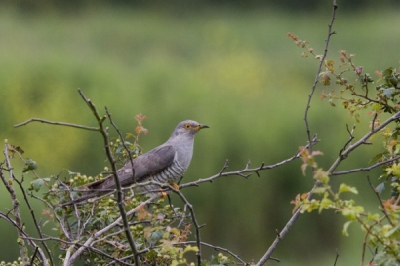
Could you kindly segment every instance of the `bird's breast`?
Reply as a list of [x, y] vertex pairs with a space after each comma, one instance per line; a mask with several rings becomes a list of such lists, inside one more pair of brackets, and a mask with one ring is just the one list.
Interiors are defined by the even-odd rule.
[[156, 174], [152, 175], [152, 179], [159, 182], [164, 183], [169, 183], [178, 181], [183, 175], [186, 170], [186, 169], [181, 166], [177, 160], [174, 160], [172, 164], [170, 166]]

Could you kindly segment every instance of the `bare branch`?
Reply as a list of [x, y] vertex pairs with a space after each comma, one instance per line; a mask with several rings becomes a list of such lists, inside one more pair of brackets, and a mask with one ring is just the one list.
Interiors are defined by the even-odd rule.
[[[25, 191], [22, 186], [22, 181], [20, 181], [16, 178], [13, 175], [13, 178], [18, 184], [22, 193], [24, 200], [29, 210], [36, 229], [40, 237], [43, 238], [43, 233], [40, 226], [37, 221], [35, 213], [32, 208], [25, 192]], [[50, 251], [48, 247], [45, 242], [42, 242], [42, 244], [48, 256], [51, 265], [54, 265], [54, 262]], [[35, 249], [35, 253], [38, 252], [38, 249]]]
[[[80, 246], [76, 252], [69, 258], [70, 263], [66, 265], [71, 265], [83, 252], [93, 244], [93, 242], [105, 233], [121, 223], [122, 219], [122, 217], [120, 217], [107, 226], [98, 231], [93, 235], [87, 239], [84, 243], [79, 245]], [[154, 196], [141, 203], [135, 208], [125, 213], [128, 217], [129, 216], [136, 212], [140, 209], [144, 207], [146, 205], [152, 202], [158, 196]], [[139, 250], [138, 254], [142, 253]], [[72, 247], [68, 248], [71, 249]]]
[[331, 36], [337, 33], [332, 30], [332, 29], [334, 22], [336, 18], [336, 11], [338, 7], [336, 3], [336, 0], [333, 0], [333, 8], [332, 17], [330, 22], [328, 26], [328, 32], [327, 37], [325, 41], [325, 47], [324, 52], [321, 58], [320, 59], [320, 63], [319, 65], [315, 76], [313, 85], [310, 93], [308, 97], [308, 99], [305, 110], [304, 117], [304, 121], [305, 123], [308, 140], [310, 147], [309, 145], [310, 154], [313, 150], [313, 147], [310, 127], [308, 119], [308, 116], [309, 110], [311, 106], [311, 101], [314, 95], [321, 71], [322, 71], [322, 67], [324, 64], [324, 62], [328, 53], [328, 50]]
[[377, 163], [368, 167], [352, 169], [350, 170], [339, 171], [335, 171], [330, 174], [332, 176], [339, 175], [343, 175], [358, 172], [363, 172], [370, 171], [378, 167], [391, 163], [400, 159], [400, 155], [399, 155], [390, 159], [380, 162]]
[[377, 197], [381, 207], [381, 209], [385, 217], [392, 226], [395, 227], [395, 224], [389, 216], [382, 201], [381, 197], [379, 193], [375, 188], [372, 183], [369, 176], [367, 176], [367, 179], [370, 186], [373, 191]]
[[71, 127], [75, 128], [88, 130], [95, 131], [99, 131], [99, 128], [92, 127], [69, 123], [52, 121], [36, 118], [32, 118], [28, 120], [19, 124], [13, 125], [17, 128], [26, 125], [32, 122], [39, 122], [47, 124], [62, 126]]
[[[338, 7], [336, 1], [337, 0], [333, 0], [333, 4], [332, 15], [331, 20], [328, 26], [328, 30], [327, 37], [325, 41], [325, 49], [318, 68], [311, 91], [309, 95], [304, 117], [308, 139], [308, 148], [311, 154], [313, 147], [313, 140], [311, 136], [310, 128], [308, 120], [308, 112], [311, 106], [311, 101], [317, 86], [319, 76], [321, 72], [324, 61], [327, 55], [331, 36], [336, 33], [332, 29], [334, 22], [336, 18], [336, 11]], [[302, 208], [301, 206], [292, 216], [281, 232], [277, 236], [272, 244], [261, 258], [257, 263], [256, 266], [262, 266], [271, 256], [276, 247], [289, 231], [300, 215]], [[317, 186], [316, 183], [311, 190], [308, 197], [311, 198], [312, 192]]]
[[35, 248], [40, 255], [42, 262], [43, 265], [48, 266], [49, 264], [45, 255], [41, 248], [39, 248], [33, 240], [28, 239], [26, 238], [30, 238], [29, 237], [25, 231], [20, 227], [19, 226], [16, 221], [12, 219], [6, 215], [4, 213], [0, 212], [0, 217], [8, 222], [14, 227], [17, 229], [21, 238], [22, 239], [27, 239], [29, 245], [30, 245]]
[[400, 112], [397, 112], [392, 116], [382, 123], [377, 127], [373, 128], [371, 131], [366, 134], [356, 142], [353, 144], [348, 146], [348, 148], [344, 149], [336, 160], [332, 165], [328, 171], [331, 173], [337, 168], [344, 159], [346, 159], [349, 154], [355, 149], [361, 145], [370, 143], [368, 141], [368, 140], [371, 136], [378, 132], [392, 122], [400, 118]]
[[[260, 167], [254, 168], [249, 168], [249, 162], [248, 162], [243, 170], [231, 171], [223, 172], [228, 168], [229, 162], [227, 159], [221, 171], [218, 173], [210, 177], [206, 178], [201, 178], [195, 181], [186, 183], [181, 185], [180, 186], [181, 190], [183, 188], [194, 186], [199, 186], [199, 184], [207, 182], [211, 182], [219, 177], [228, 176], [238, 175], [243, 177], [247, 177], [252, 173], [256, 173], [259, 175], [259, 171], [269, 170], [274, 168], [279, 167], [290, 162], [291, 162], [300, 157], [300, 153], [298, 151], [294, 156], [272, 165], [265, 165], [263, 162]], [[312, 140], [312, 143], [315, 144], [318, 142], [317, 136], [315, 135]], [[310, 144], [308, 144], [304, 147], [308, 148]]]
[[[109, 146], [109, 140], [108, 135], [107, 128], [104, 128], [103, 124], [105, 116], [101, 117], [100, 116], [95, 106], [91, 101], [91, 100], [85, 97], [81, 90], [77, 90], [83, 99], [87, 104], [95, 116], [97, 120], [99, 126], [99, 130], [103, 138], [103, 141], [106, 152], [107, 157], [110, 163], [112, 169], [112, 173], [114, 177], [114, 181], [116, 186], [117, 204], [120, 212], [124, 227], [126, 236], [130, 246], [134, 255], [135, 266], [140, 266], [140, 257], [132, 234], [129, 228], [129, 224], [124, 206], [123, 196], [123, 192], [121, 188], [121, 184], [119, 179], [117, 165], [116, 167], [116, 162], [113, 156]], [[108, 118], [112, 121], [111, 117], [108, 113]]]
[[153, 181], [153, 182], [161, 187], [166, 186], [171, 190], [177, 194], [181, 199], [185, 205], [189, 210], [190, 214], [192, 218], [192, 222], [195, 227], [196, 235], [196, 243], [198, 250], [196, 255], [197, 257], [197, 262], [198, 266], [201, 266], [201, 260], [202, 262], [201, 255], [201, 245], [200, 230], [201, 226], [198, 223], [193, 207], [180, 191], [176, 189], [172, 186], [168, 184], [167, 185], [159, 183]]
[[131, 165], [132, 173], [133, 177], [135, 174], [135, 170], [134, 168], [132, 155], [128, 147], [127, 147], [123, 137], [120, 131], [117, 126], [114, 122], [111, 117], [111, 115], [108, 110], [107, 107], [105, 107], [106, 113], [111, 124], [114, 128], [119, 136], [122, 142], [123, 147], [124, 147], [128, 154], [130, 163]]
[[[11, 164], [9, 160], [8, 149], [8, 142], [4, 140], [4, 147], [3, 152], [5, 157], [6, 165], [9, 170], [10, 181], [6, 180], [6, 177], [4, 176], [2, 171], [0, 171], [0, 176], [2, 181], [7, 189], [9, 194], [10, 194], [13, 206], [13, 212], [12, 212], [15, 218], [16, 227], [18, 228], [22, 228], [23, 227], [23, 223], [21, 218], [20, 209], [20, 204], [17, 198], [17, 196], [12, 184], [13, 176], [13, 172]], [[28, 253], [28, 251], [24, 241], [20, 241], [19, 245], [20, 253], [20, 257], [22, 261], [23, 264], [25, 265], [29, 264]], [[21, 237], [22, 233], [19, 229], [18, 232], [19, 237]]]
[[[200, 244], [207, 247], [211, 248], [217, 251], [221, 251], [228, 254], [233, 257], [238, 261], [244, 265], [250, 265], [242, 259], [240, 257], [229, 250], [218, 246], [215, 246], [205, 242], [201, 242]], [[197, 242], [195, 241], [184, 241], [186, 242], [181, 242], [174, 244], [177, 245], [184, 245], [193, 244], [197, 244]], [[274, 260], [278, 261], [280, 260], [276, 259]]]

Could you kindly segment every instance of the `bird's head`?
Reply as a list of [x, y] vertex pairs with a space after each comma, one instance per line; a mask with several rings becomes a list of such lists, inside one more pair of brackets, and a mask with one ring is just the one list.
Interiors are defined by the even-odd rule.
[[180, 122], [172, 134], [171, 138], [172, 137], [180, 135], [194, 135], [199, 131], [204, 128], [209, 128], [209, 126], [202, 124], [192, 120], [186, 120], [181, 122]]

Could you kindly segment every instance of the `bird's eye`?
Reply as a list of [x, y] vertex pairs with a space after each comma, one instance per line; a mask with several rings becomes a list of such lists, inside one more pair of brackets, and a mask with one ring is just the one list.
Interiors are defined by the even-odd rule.
[[191, 127], [192, 126], [188, 123], [184, 125], [184, 128], [187, 130], [189, 130]]

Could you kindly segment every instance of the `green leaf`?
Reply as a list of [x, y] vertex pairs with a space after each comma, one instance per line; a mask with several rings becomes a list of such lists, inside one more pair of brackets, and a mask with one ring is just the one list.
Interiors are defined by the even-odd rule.
[[[326, 197], [325, 197], [320, 201], [319, 213], [320, 212], [324, 209], [328, 209], [333, 203], [334, 202]], [[328, 193], [326, 193], [326, 195], [327, 197]]]
[[395, 233], [398, 232], [399, 227], [400, 229], [400, 224], [396, 226], [387, 232], [386, 233], [384, 236], [386, 237], [386, 238], [391, 236]]
[[393, 72], [393, 68], [391, 67], [383, 71], [382, 75], [383, 77], [387, 76], [391, 76]]
[[22, 172], [26, 172], [34, 170], [38, 169], [37, 168], [37, 163], [31, 159], [29, 159], [25, 162], [25, 166], [22, 171]]
[[324, 171], [320, 168], [314, 171], [314, 178], [324, 184], [327, 184], [329, 181], [329, 173], [328, 171]]
[[380, 194], [384, 191], [385, 187], [384, 182], [381, 183], [377, 186], [376, 186], [375, 190]]
[[185, 253], [191, 251], [196, 252], [198, 251], [198, 247], [196, 246], [192, 246], [188, 245], [188, 247], [187, 245], [183, 251], [183, 253]]
[[39, 191], [39, 190], [45, 183], [46, 182], [50, 181], [50, 178], [39, 178], [30, 182], [31, 186], [31, 189], [35, 190], [36, 192]]
[[347, 236], [349, 236], [348, 232], [348, 228], [349, 226], [352, 222], [353, 221], [346, 221], [348, 222], [344, 223], [342, 231], [342, 235]]
[[373, 221], [378, 221], [380, 219], [380, 215], [376, 213], [377, 214], [374, 214], [368, 213], [368, 220]]
[[341, 210], [343, 216], [344, 216], [348, 219], [352, 221], [355, 221], [357, 217], [360, 213], [364, 212], [364, 208], [361, 206], [352, 206]]
[[80, 175], [80, 172], [74, 172], [67, 169], [68, 173], [68, 175]]
[[351, 187], [343, 183], [340, 186], [339, 190], [339, 194], [343, 193], [344, 192], [349, 192], [354, 194], [358, 194], [358, 192], [356, 188], [355, 187]]
[[321, 194], [325, 193], [328, 188], [331, 188], [328, 186], [323, 186], [315, 188], [312, 192], [314, 194]]

